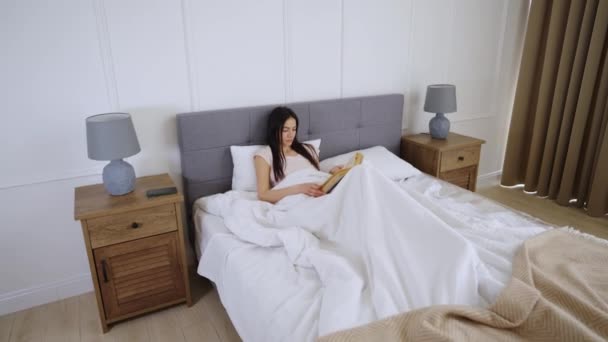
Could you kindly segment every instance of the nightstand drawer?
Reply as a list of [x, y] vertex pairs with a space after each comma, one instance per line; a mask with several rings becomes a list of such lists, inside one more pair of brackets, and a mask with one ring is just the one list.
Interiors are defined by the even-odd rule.
[[456, 150], [446, 151], [442, 153], [440, 165], [440, 172], [458, 169], [469, 166], [476, 165], [479, 163], [480, 155], [480, 147], [470, 147]]
[[174, 204], [168, 204], [160, 206], [132, 211], [127, 213], [90, 219], [87, 222], [90, 238], [92, 248], [97, 248], [153, 235], [177, 230], [177, 220]]

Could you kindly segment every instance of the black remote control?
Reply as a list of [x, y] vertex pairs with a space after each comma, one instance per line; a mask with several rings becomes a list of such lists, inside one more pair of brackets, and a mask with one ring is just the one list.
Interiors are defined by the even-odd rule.
[[177, 188], [175, 187], [165, 187], [167, 188], [163, 188], [151, 189], [146, 192], [146, 196], [150, 198], [150, 197], [154, 197], [166, 195], [176, 194], [177, 192]]

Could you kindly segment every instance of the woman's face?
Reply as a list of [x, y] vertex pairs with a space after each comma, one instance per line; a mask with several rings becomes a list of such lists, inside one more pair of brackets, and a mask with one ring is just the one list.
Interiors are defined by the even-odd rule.
[[291, 146], [296, 136], [297, 128], [296, 121], [295, 119], [290, 117], [285, 122], [282, 128], [282, 132], [281, 139], [283, 147], [287, 147]]

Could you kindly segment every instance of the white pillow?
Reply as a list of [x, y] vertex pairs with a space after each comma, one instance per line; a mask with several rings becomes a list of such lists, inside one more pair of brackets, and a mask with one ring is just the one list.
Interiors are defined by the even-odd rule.
[[366, 149], [347, 153], [325, 159], [320, 164], [321, 171], [328, 172], [334, 167], [340, 165], [344, 165], [349, 162], [356, 152], [361, 152], [364, 156], [364, 162], [369, 162], [387, 177], [393, 180], [400, 180], [420, 174], [420, 171], [382, 146], [377, 146]]
[[[257, 151], [266, 145], [250, 145], [248, 146], [230, 146], [233, 164], [232, 190], [251, 191], [257, 191], [257, 184], [254, 160], [254, 156]], [[315, 140], [306, 141], [303, 143], [312, 144], [319, 153], [320, 151], [321, 139], [317, 139]]]

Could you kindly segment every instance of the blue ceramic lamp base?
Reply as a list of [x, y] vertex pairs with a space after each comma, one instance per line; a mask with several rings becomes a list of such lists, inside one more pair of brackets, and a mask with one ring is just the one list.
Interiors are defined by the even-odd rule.
[[431, 119], [429, 123], [429, 129], [431, 137], [435, 139], [446, 139], [448, 135], [450, 127], [450, 122], [443, 113], [436, 113], [436, 116]]
[[104, 167], [102, 176], [105, 189], [110, 195], [117, 196], [124, 195], [133, 191], [135, 184], [135, 176], [134, 167], [121, 159], [116, 160], [112, 160], [109, 164]]

